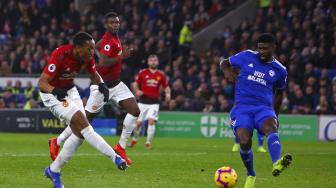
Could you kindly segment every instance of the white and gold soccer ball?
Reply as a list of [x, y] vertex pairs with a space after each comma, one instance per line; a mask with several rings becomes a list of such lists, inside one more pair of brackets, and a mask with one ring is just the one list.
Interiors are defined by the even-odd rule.
[[230, 167], [225, 167], [225, 166], [216, 170], [214, 178], [214, 180], [217, 186], [221, 188], [232, 188], [236, 186], [238, 178], [237, 174], [234, 169]]

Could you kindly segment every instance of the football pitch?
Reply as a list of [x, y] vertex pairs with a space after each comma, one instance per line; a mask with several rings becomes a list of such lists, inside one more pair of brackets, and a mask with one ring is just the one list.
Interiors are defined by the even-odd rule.
[[[245, 180], [245, 170], [238, 153], [230, 152], [234, 140], [226, 139], [206, 139], [154, 138], [153, 150], [148, 150], [144, 148], [145, 139], [141, 138], [135, 148], [128, 149], [129, 156], [133, 161], [133, 165], [124, 172], [117, 169], [112, 162], [85, 143], [81, 147], [76, 154], [65, 167], [62, 172], [62, 179], [66, 188], [108, 188], [113, 187], [128, 188], [148, 188], [203, 187], [216, 187], [214, 183], [214, 174], [216, 169], [222, 166], [230, 166], [235, 169], [238, 175], [238, 188], [242, 188]], [[283, 151], [293, 154], [293, 165], [278, 177], [272, 177], [271, 172], [271, 161], [268, 153], [262, 153], [254, 152], [255, 166], [257, 174], [256, 188], [280, 188], [284, 187], [299, 188], [331, 188], [336, 186], [336, 142], [305, 142], [283, 141]], [[51, 163], [48, 151], [48, 138], [52, 136], [47, 134], [22, 134], [0, 133], [0, 188], [8, 188], [25, 187], [34, 188], [45, 188], [52, 187], [51, 181], [43, 176], [43, 169]], [[118, 137], [104, 137], [112, 146], [117, 142]]]

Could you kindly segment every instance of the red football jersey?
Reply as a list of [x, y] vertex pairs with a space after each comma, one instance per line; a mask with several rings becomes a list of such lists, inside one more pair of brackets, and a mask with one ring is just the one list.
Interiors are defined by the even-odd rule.
[[85, 68], [90, 74], [96, 73], [95, 62], [93, 58], [88, 62], [79, 62], [74, 59], [73, 52], [73, 45], [62, 45], [54, 50], [52, 53], [47, 65], [45, 67], [43, 71], [43, 72], [47, 74], [51, 77], [51, 81], [48, 83], [54, 87], [67, 89], [73, 86], [74, 86], [74, 77], [80, 72], [81, 68]]
[[[111, 35], [108, 31], [107, 33], [106, 31], [101, 40], [100, 47], [99, 51], [100, 53], [112, 58], [116, 57], [122, 54], [122, 46], [120, 41], [118, 37], [114, 35]], [[97, 69], [99, 73], [102, 77], [104, 81], [104, 82], [108, 82], [120, 79], [120, 77], [122, 66], [121, 61], [119, 61], [114, 64], [110, 66], [99, 66]]]
[[169, 85], [168, 84], [166, 77], [164, 73], [158, 70], [154, 72], [151, 72], [148, 68], [140, 71], [137, 77], [136, 82], [137, 82], [139, 86], [141, 91], [143, 92], [143, 96], [142, 97], [155, 99], [156, 100], [158, 101], [160, 97], [160, 87], [161, 85], [164, 89], [165, 88]]

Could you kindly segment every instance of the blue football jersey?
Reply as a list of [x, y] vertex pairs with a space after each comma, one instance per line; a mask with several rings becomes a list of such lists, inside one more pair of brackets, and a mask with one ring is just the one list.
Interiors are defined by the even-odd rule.
[[236, 105], [242, 104], [245, 105], [262, 105], [273, 106], [273, 88], [281, 89], [285, 88], [287, 84], [287, 70], [280, 62], [273, 58], [272, 62], [262, 63], [259, 57], [258, 52], [250, 50], [246, 50], [239, 53], [235, 55], [229, 57], [229, 61], [232, 67], [240, 70], [240, 73], [236, 82], [235, 89], [235, 99]]

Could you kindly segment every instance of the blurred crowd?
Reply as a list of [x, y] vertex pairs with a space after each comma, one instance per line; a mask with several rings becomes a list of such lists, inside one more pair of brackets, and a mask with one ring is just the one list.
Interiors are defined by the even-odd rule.
[[[0, 2], [0, 9], [4, 11], [0, 19], [0, 75], [9, 75], [13, 73], [24, 74], [39, 74], [49, 57], [51, 51], [61, 44], [67, 43], [73, 34], [80, 30], [90, 32], [97, 41], [104, 32], [103, 15], [111, 10], [119, 13], [121, 21], [121, 27], [119, 35], [124, 44], [134, 48], [133, 56], [123, 63], [122, 80], [131, 87], [135, 74], [141, 69], [146, 67], [146, 58], [151, 53], [159, 54], [160, 61], [160, 68], [167, 74], [172, 90], [172, 100], [168, 102], [162, 100], [161, 109], [166, 110], [174, 110], [208, 112], [227, 112], [233, 107], [234, 85], [226, 80], [218, 67], [219, 56], [227, 57], [245, 49], [255, 49], [254, 41], [260, 33], [267, 32], [273, 33], [278, 40], [277, 59], [286, 66], [289, 73], [288, 85], [282, 107], [282, 112], [297, 114], [327, 114], [336, 112], [336, 16], [334, 3], [325, 0], [289, 1], [281, 0], [268, 4], [260, 6], [255, 20], [243, 20], [238, 28], [234, 30], [228, 26], [223, 26], [223, 30], [218, 32], [207, 53], [197, 54], [191, 47], [192, 40], [188, 40], [186, 33], [195, 33], [208, 25], [213, 20], [245, 1], [223, 0], [182, 0], [149, 0], [145, 1], [133, 0], [121, 0], [99, 1], [95, 4], [87, 4], [81, 12], [75, 9], [75, 4], [70, 1], [42, 0], [32, 0], [26, 1], [11, 0]], [[24, 107], [28, 101], [34, 104], [30, 106], [38, 107], [38, 95], [26, 96], [25, 91], [30, 88], [29, 84], [20, 90], [21, 98], [8, 87], [8, 82], [6, 87], [0, 89], [1, 96], [0, 107]], [[82, 95], [85, 101], [88, 95], [88, 88], [83, 88]], [[12, 89], [22, 84], [15, 83]], [[34, 94], [38, 91], [34, 87]]]

